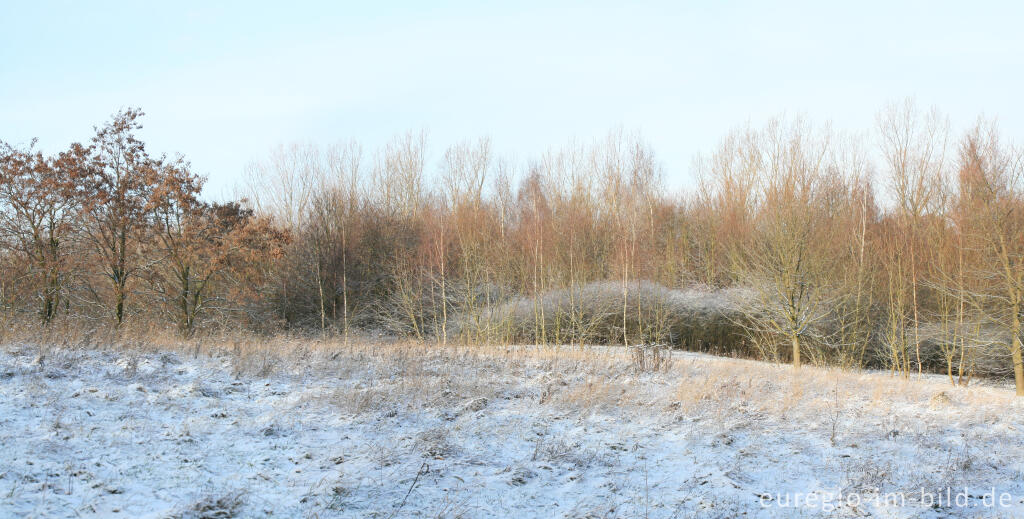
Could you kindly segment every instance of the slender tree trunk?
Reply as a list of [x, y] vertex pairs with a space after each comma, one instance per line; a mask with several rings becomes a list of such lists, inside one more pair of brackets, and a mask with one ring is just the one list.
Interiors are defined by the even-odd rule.
[[1014, 313], [1011, 324], [1012, 342], [1012, 347], [1011, 352], [1017, 396], [1024, 396], [1024, 361], [1022, 361], [1022, 343], [1020, 338], [1021, 322], [1019, 315], [1020, 305], [1018, 301], [1013, 306]]
[[444, 244], [443, 227], [442, 225], [442, 235], [440, 239], [439, 248], [440, 275], [441, 279], [441, 297], [442, 313], [441, 332], [442, 346], [447, 346], [447, 292], [446, 288], [447, 282], [446, 275], [445, 248]]
[[316, 263], [316, 271], [315, 269], [318, 290], [320, 311], [321, 331], [323, 337], [326, 333], [326, 314], [325, 297], [323, 287], [323, 282], [321, 272], [320, 257], [319, 252], [317, 252]]
[[44, 324], [49, 324], [55, 316], [60, 303], [60, 291], [59, 274], [51, 268], [47, 275], [42, 312], [42, 320]]
[[[963, 376], [964, 342], [964, 307], [965, 303], [963, 255], [962, 232], [958, 232], [957, 240], [958, 268], [957, 274], [958, 284], [957, 322], [954, 337], [954, 348], [958, 338], [960, 343], [959, 354], [958, 379], [962, 380]], [[950, 365], [950, 376], [952, 382], [952, 365]]]
[[187, 336], [190, 332], [191, 324], [190, 317], [189, 300], [191, 293], [191, 289], [189, 281], [190, 275], [189, 269], [186, 267], [181, 269], [180, 276], [181, 285], [180, 306], [182, 312], [180, 326], [182, 335]]
[[623, 304], [622, 313], [623, 335], [623, 342], [624, 346], [629, 346], [627, 327], [628, 297], [628, 267], [624, 266], [623, 271], [622, 292]]
[[916, 257], [914, 244], [911, 244], [911, 266], [912, 288], [912, 296], [914, 327], [914, 340], [916, 359], [919, 377], [922, 375], [922, 368], [920, 346], [919, 326], [918, 305], [917, 296], [918, 288], [918, 284], [916, 268]]
[[1017, 396], [1024, 396], [1024, 365], [1022, 365], [1022, 346], [1020, 337], [1021, 329], [1021, 321], [1020, 317], [1024, 296], [1021, 289], [1021, 277], [1024, 273], [1020, 272], [1019, 266], [1014, 263], [1005, 238], [1000, 234], [999, 239], [999, 249], [1010, 301], [1010, 315], [1011, 353]]
[[116, 244], [117, 250], [117, 263], [115, 267], [115, 315], [116, 323], [115, 327], [120, 328], [124, 319], [125, 302], [126, 298], [127, 258], [127, 238], [126, 231], [122, 230], [119, 234]]
[[[864, 274], [864, 257], [866, 241], [866, 204], [862, 199], [861, 208], [861, 214], [859, 243], [857, 281], [855, 305], [855, 318], [858, 322], [864, 314], [862, 307], [862, 298]], [[864, 366], [864, 357], [868, 342], [866, 338], [862, 337], [857, 333], [854, 338], [860, 343], [860, 347], [857, 351], [857, 367], [860, 368]]]
[[349, 342], [349, 326], [348, 313], [347, 290], [347, 256], [346, 229], [347, 225], [343, 224], [342, 229], [342, 293], [343, 311], [344, 339], [345, 345], [348, 346]]

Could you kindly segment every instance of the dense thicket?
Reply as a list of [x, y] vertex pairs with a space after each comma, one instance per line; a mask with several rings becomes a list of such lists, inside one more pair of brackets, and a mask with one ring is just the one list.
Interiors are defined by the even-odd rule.
[[346, 334], [357, 329], [445, 342], [674, 344], [697, 350], [761, 356], [782, 361], [881, 367], [906, 375], [927, 370], [945, 372], [953, 383], [967, 383], [974, 374], [1015, 375], [1022, 393], [1021, 318], [1024, 307], [1024, 157], [1020, 148], [1002, 141], [994, 124], [983, 120], [959, 135], [935, 109], [924, 113], [908, 102], [883, 109], [872, 132], [849, 136], [799, 120], [775, 120], [762, 127], [742, 127], [726, 136], [713, 152], [695, 160], [696, 190], [682, 195], [667, 192], [654, 151], [636, 136], [616, 132], [597, 142], [570, 145], [520, 165], [495, 157], [488, 139], [458, 143], [429, 155], [424, 133], [409, 133], [368, 154], [355, 142], [328, 148], [307, 145], [281, 148], [250, 168], [245, 200], [213, 205], [200, 200], [202, 181], [182, 158], [150, 157], [134, 135], [140, 111], [125, 111], [97, 131], [91, 142], [48, 158], [28, 147], [3, 145], [0, 160], [0, 229], [5, 273], [0, 288], [6, 318], [35, 314], [44, 323], [60, 318], [171, 323], [187, 335], [202, 327], [224, 326]]
[[35, 142], [22, 147], [0, 142], [0, 244], [5, 273], [0, 280], [0, 300], [6, 325], [33, 314], [45, 325], [60, 317], [119, 327], [131, 318], [149, 325], [161, 322], [176, 326], [184, 336], [192, 335], [202, 321], [261, 323], [261, 291], [266, 283], [265, 275], [288, 241], [287, 230], [238, 203], [212, 204], [199, 200], [203, 179], [193, 173], [183, 157], [151, 157], [136, 136], [142, 111], [128, 110], [117, 113], [108, 123], [98, 128], [88, 145], [76, 144], [52, 157], [35, 150]]

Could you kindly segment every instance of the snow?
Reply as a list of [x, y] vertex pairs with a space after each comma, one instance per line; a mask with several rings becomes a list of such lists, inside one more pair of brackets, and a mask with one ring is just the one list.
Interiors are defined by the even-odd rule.
[[[679, 354], [668, 373], [634, 373], [626, 355], [606, 353], [495, 351], [381, 347], [335, 352], [302, 347], [291, 353], [190, 353], [170, 351], [54, 349], [16, 343], [0, 347], [0, 516], [61, 517], [450, 517], [865, 517], [1024, 516], [1024, 409], [1004, 387], [954, 389], [933, 381], [903, 382], [881, 375], [807, 369], [795, 376], [784, 366]], [[962, 507], [921, 503], [922, 491], [953, 498], [967, 486]], [[903, 503], [885, 502], [886, 494], [903, 496]], [[987, 506], [990, 488], [996, 503]]]

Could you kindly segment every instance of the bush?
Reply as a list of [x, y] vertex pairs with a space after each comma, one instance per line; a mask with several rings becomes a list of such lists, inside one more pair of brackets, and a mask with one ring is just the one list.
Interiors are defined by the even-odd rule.
[[627, 284], [624, 291], [621, 283], [607, 281], [587, 284], [579, 287], [551, 291], [536, 297], [516, 297], [499, 304], [483, 308], [475, 315], [458, 314], [449, 330], [456, 335], [482, 336], [493, 342], [583, 344], [665, 344], [689, 350], [721, 354], [749, 356], [755, 352], [747, 346], [743, 328], [736, 324], [739, 315], [737, 301], [745, 294], [741, 289], [710, 290], [702, 288], [675, 290], [650, 282], [642, 281]]

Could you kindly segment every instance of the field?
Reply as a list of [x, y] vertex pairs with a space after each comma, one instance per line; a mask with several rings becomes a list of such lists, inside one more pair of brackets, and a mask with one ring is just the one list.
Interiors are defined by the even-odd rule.
[[55, 347], [13, 342], [0, 347], [0, 517], [109, 517], [871, 517], [1024, 516], [1024, 404], [1000, 383], [953, 389], [942, 377], [924, 379], [804, 367], [798, 374], [787, 366], [677, 352], [665, 360], [617, 348], [478, 347], [280, 339], [209, 344]]

